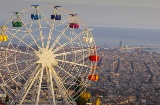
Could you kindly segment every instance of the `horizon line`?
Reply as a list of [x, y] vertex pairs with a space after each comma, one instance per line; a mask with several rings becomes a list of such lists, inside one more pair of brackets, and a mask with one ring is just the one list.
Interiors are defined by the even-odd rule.
[[143, 27], [129, 26], [116, 26], [102, 25], [98, 25], [92, 24], [88, 24], [89, 28], [91, 26], [92, 27], [93, 26], [100, 27], [113, 28], [122, 28], [135, 29], [149, 29], [160, 30], [160, 27], [149, 27], [145, 26], [147, 27]]

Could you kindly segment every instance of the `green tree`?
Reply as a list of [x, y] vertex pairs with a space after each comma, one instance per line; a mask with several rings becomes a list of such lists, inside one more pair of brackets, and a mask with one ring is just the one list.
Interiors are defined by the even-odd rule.
[[7, 94], [6, 97], [5, 101], [6, 105], [8, 105], [9, 101], [9, 96]]
[[[77, 93], [74, 98], [76, 98], [76, 100], [75, 100], [77, 104], [78, 105], [86, 105], [86, 102], [88, 102], [84, 99], [80, 97], [81, 91], [78, 90], [82, 88], [82, 86], [81, 85], [83, 81], [82, 80], [79, 76], [77, 80], [76, 80], [75, 93]], [[78, 91], [79, 91], [79, 92], [78, 93]]]

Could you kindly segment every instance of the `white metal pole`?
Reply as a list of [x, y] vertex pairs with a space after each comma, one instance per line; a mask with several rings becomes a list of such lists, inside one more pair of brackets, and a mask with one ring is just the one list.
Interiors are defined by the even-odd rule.
[[43, 75], [44, 67], [42, 67], [41, 73], [39, 79], [40, 79], [38, 89], [36, 102], [36, 105], [38, 105], [39, 101], [40, 94], [41, 86]]
[[54, 95], [53, 83], [51, 71], [51, 66], [49, 67], [49, 71], [50, 83], [50, 88], [52, 95], [53, 101], [53, 105], [56, 105], [55, 94]]
[[43, 69], [39, 70], [33, 79], [27, 90], [22, 98], [22, 99], [19, 105], [23, 105], [22, 104], [27, 94], [32, 86], [34, 82], [38, 76], [40, 72], [40, 71]]

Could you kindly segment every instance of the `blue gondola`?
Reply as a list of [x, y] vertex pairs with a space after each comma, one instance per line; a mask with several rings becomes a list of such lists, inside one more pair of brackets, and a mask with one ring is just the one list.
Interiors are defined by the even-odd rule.
[[32, 21], [33, 20], [37, 20], [41, 19], [41, 14], [39, 13], [32, 13], [31, 16]]
[[60, 20], [61, 20], [61, 15], [51, 15], [51, 19]]
[[37, 20], [41, 19], [41, 13], [37, 10], [37, 7], [40, 5], [32, 5], [30, 6], [34, 6], [36, 9], [31, 15], [31, 19], [33, 20]]

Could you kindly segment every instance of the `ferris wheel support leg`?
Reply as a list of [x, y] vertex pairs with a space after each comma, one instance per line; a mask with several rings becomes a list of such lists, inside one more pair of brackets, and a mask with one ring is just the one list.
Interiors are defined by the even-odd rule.
[[36, 105], [38, 105], [39, 101], [39, 99], [40, 93], [42, 80], [44, 68], [43, 66], [41, 72], [39, 79], [40, 79], [38, 90], [37, 94]]
[[33, 79], [27, 90], [23, 96], [21, 101], [20, 101], [19, 105], [23, 105], [22, 104], [27, 94], [32, 86], [36, 79], [39, 74], [40, 71], [43, 71], [41, 70], [39, 70]]
[[50, 82], [50, 86], [52, 95], [53, 101], [53, 105], [56, 105], [55, 97], [53, 88], [53, 84], [51, 71], [51, 67], [49, 67], [49, 72]]

